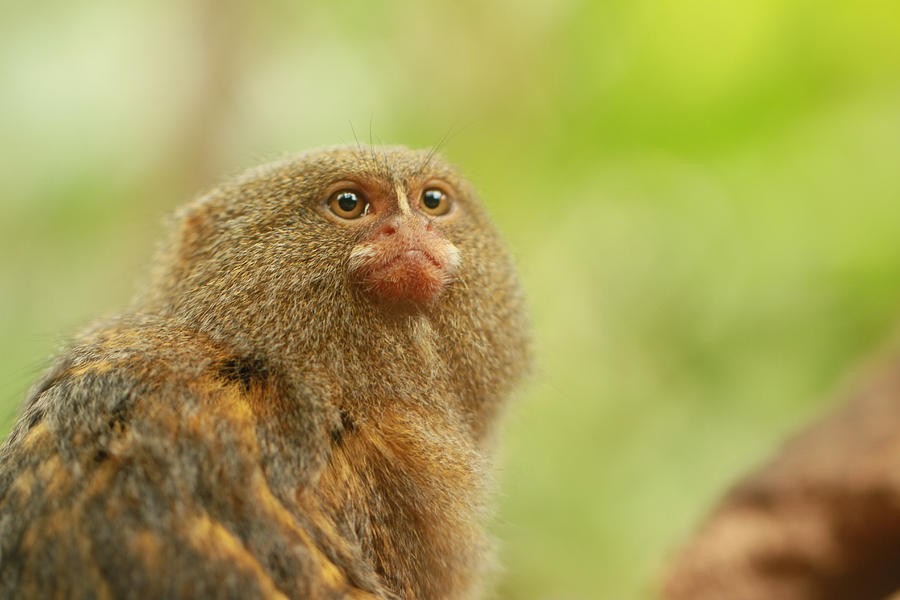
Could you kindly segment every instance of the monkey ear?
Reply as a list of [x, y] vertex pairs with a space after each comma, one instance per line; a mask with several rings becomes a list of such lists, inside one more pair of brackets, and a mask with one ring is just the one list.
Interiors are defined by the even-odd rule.
[[181, 217], [180, 235], [178, 255], [179, 263], [183, 264], [195, 262], [198, 257], [204, 254], [204, 249], [208, 246], [208, 242], [213, 233], [214, 227], [214, 220], [212, 216], [212, 209], [207, 204], [191, 206]]

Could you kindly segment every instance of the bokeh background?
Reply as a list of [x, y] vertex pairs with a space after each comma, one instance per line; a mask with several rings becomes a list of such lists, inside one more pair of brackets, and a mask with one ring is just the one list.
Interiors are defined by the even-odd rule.
[[166, 212], [218, 180], [263, 161], [319, 145], [347, 142], [436, 145], [475, 181], [518, 258], [532, 308], [540, 366], [511, 412], [502, 450], [498, 517], [492, 527], [503, 541], [496, 597], [516, 599], [649, 599], [660, 565], [729, 483], [767, 455], [790, 432], [826, 410], [860, 364], [892, 336], [900, 302], [900, 9], [896, 0], [689, 0], [373, 2], [39, 0], [3, 4], [0, 38], [0, 428], [9, 431], [22, 395], [68, 332], [125, 304], [145, 271]]

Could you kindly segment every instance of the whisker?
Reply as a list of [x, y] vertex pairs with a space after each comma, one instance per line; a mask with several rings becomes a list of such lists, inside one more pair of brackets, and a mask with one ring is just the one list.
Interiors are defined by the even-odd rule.
[[415, 175], [421, 175], [438, 153], [450, 139], [464, 129], [461, 127], [457, 128], [456, 124], [451, 124], [451, 125], [440, 138], [437, 143], [433, 145], [414, 174]]

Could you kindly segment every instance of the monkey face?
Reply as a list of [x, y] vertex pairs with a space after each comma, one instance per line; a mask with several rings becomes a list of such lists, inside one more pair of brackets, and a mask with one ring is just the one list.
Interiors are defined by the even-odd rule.
[[353, 292], [361, 292], [370, 300], [383, 306], [416, 310], [435, 306], [448, 288], [460, 281], [466, 231], [477, 230], [484, 239], [492, 237], [493, 228], [485, 221], [471, 190], [452, 168], [432, 153], [396, 148], [363, 149], [357, 148], [337, 148], [314, 153], [305, 163], [294, 163], [305, 171], [299, 187], [301, 205], [308, 208], [302, 234], [318, 240], [314, 253], [322, 248], [322, 240], [332, 240], [336, 247], [329, 260], [337, 261], [346, 276], [343, 282]]
[[406, 186], [399, 181], [385, 194], [382, 186], [366, 184], [365, 177], [354, 181], [341, 181], [329, 187], [337, 190], [328, 194], [323, 213], [340, 226], [350, 228], [363, 228], [366, 234], [352, 249], [349, 256], [348, 268], [351, 279], [377, 300], [391, 304], [427, 305], [437, 298], [460, 264], [460, 250], [435, 227], [435, 223], [452, 221], [461, 210], [454, 201], [455, 195], [449, 182], [432, 180], [423, 185]]

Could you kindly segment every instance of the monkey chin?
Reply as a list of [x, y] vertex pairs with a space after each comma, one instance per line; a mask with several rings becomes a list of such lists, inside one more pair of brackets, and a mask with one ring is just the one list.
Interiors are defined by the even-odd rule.
[[430, 306], [440, 297], [459, 262], [459, 252], [451, 243], [445, 242], [432, 248], [412, 247], [389, 248], [367, 245], [360, 245], [351, 259], [351, 272], [364, 289], [379, 302], [397, 308], [420, 309]]

